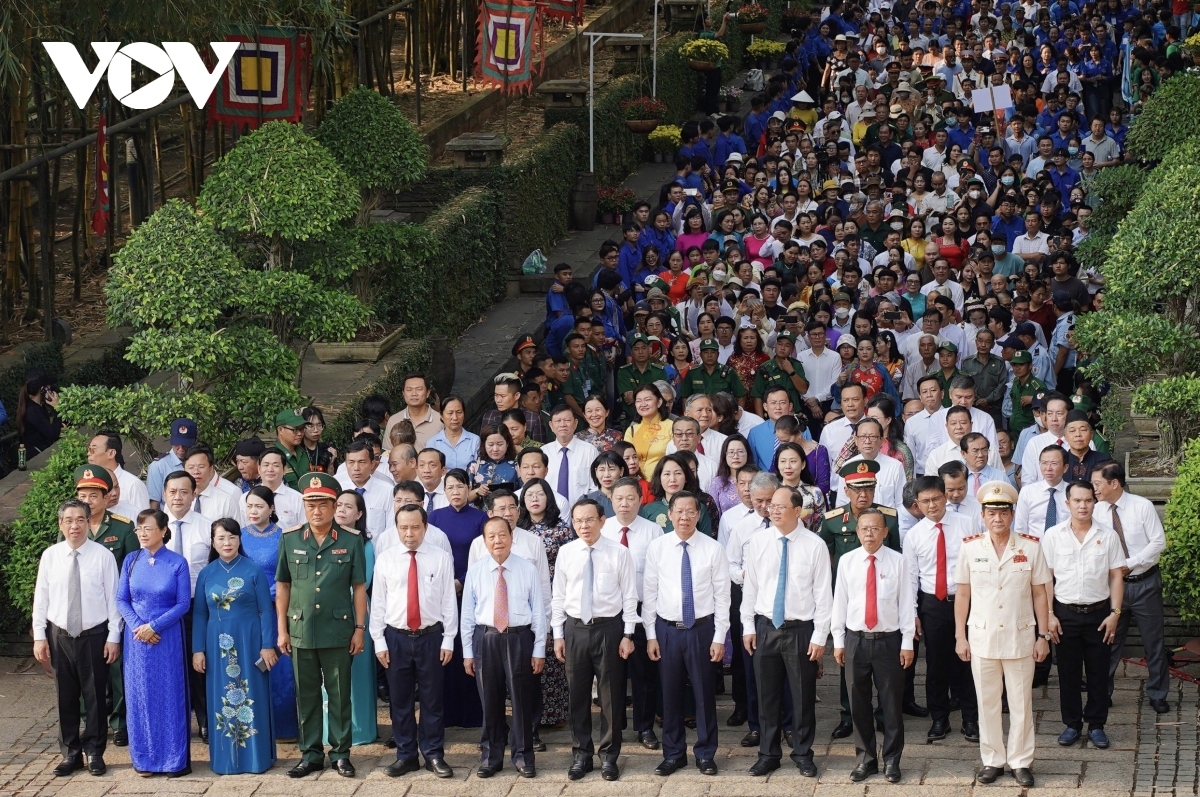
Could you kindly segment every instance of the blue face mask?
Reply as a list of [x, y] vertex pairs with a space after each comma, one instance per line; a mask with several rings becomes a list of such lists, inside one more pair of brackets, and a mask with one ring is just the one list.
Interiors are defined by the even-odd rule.
[[1079, 147], [1068, 147], [1068, 154], [1072, 156], [1076, 155], [1079, 151]]

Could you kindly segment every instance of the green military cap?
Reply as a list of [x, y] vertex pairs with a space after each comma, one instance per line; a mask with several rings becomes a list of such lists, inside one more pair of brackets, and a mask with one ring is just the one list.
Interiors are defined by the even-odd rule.
[[1032, 354], [1027, 350], [1015, 351], [1011, 359], [1011, 364], [1032, 364]]
[[778, 333], [777, 336], [777, 340], [788, 340], [794, 343], [796, 339], [795, 334], [790, 330], [785, 330]]
[[833, 303], [835, 304], [840, 301], [843, 301], [848, 303], [852, 302], [850, 295], [848, 293], [841, 291], [837, 291], [833, 296]]
[[1011, 508], [1017, 503], [1018, 495], [1016, 489], [1006, 481], [994, 480], [982, 485], [976, 496], [977, 501], [983, 506], [989, 506]]
[[941, 343], [938, 347], [938, 351], [943, 350], [956, 354], [958, 353], [958, 348], [953, 342], [946, 340]]
[[644, 282], [645, 287], [650, 290], [657, 288], [665, 294], [669, 289], [669, 284], [662, 278], [656, 275], [646, 278]]
[[299, 428], [304, 426], [306, 422], [301, 413], [301, 409], [287, 409], [278, 413], [275, 419], [275, 427], [286, 427]]
[[1093, 409], [1094, 405], [1091, 399], [1087, 396], [1076, 394], [1069, 396], [1073, 406], [1073, 409], [1087, 412]]
[[304, 500], [336, 500], [341, 490], [340, 484], [336, 478], [329, 474], [320, 472], [310, 472], [300, 477], [298, 483]]
[[700, 351], [710, 350], [719, 351], [720, 349], [720, 344], [715, 338], [706, 338], [701, 340], [698, 347]]
[[838, 473], [843, 479], [847, 487], [868, 487], [876, 485], [876, 476], [880, 470], [880, 466], [877, 461], [861, 459], [848, 462], [839, 469]]
[[93, 488], [100, 489], [106, 493], [111, 491], [113, 486], [112, 477], [105, 467], [86, 464], [76, 469], [74, 473], [75, 489]]
[[648, 345], [650, 344], [650, 340], [648, 336], [640, 332], [630, 336], [630, 347], [631, 347], [640, 343]]

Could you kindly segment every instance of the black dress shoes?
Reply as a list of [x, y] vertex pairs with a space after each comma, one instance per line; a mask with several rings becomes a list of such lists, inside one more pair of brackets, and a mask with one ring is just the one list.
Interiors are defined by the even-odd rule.
[[503, 769], [503, 764], [494, 767], [486, 766], [481, 766], [477, 771], [477, 777], [483, 779], [491, 778], [495, 774]]
[[964, 720], [961, 727], [961, 731], [964, 737], [969, 741], [978, 743], [980, 739], [978, 722], [973, 721]]
[[834, 729], [831, 735], [832, 738], [837, 739], [846, 738], [851, 736], [853, 732], [853, 728], [851, 723], [846, 721], [841, 721]]
[[340, 776], [353, 778], [355, 776], [356, 772], [355, 768], [349, 759], [341, 759], [333, 762], [333, 768]]
[[748, 748], [757, 747], [760, 745], [760, 732], [756, 731], [750, 731], [741, 739], [740, 746]]
[[665, 759], [654, 769], [654, 774], [660, 776], [669, 776], [687, 765], [687, 757], [678, 759]]
[[927, 734], [927, 743], [943, 740], [948, 736], [950, 728], [948, 720], [944, 719], [936, 719]]
[[520, 766], [516, 767], [516, 771], [520, 777], [532, 779], [532, 778], [536, 777], [536, 768], [532, 765], [522, 767]]
[[65, 759], [58, 765], [54, 768], [53, 773], [56, 777], [67, 777], [75, 772], [83, 769], [84, 765], [83, 760], [81, 755], [76, 755]]
[[96, 776], [104, 775], [107, 771], [107, 767], [101, 755], [95, 755], [88, 758], [88, 770], [91, 775]]
[[125, 729], [121, 729], [114, 732], [113, 741], [114, 746], [121, 747], [128, 746], [129, 741], [128, 736], [128, 731]]
[[885, 762], [884, 773], [886, 780], [891, 783], [896, 783], [900, 781], [902, 776], [898, 761], [888, 761], [890, 762]]
[[1031, 769], [1027, 768], [1018, 768], [1013, 771], [1013, 775], [1018, 785], [1028, 788], [1035, 786], [1035, 780]]
[[817, 767], [813, 761], [809, 759], [803, 759], [797, 763], [797, 768], [802, 776], [811, 778], [815, 778], [818, 773]]
[[929, 712], [927, 708], [918, 704], [914, 701], [906, 701], [902, 707], [902, 712], [907, 715], [922, 718], [929, 717]]
[[1164, 699], [1151, 699], [1149, 702], [1154, 711], [1159, 714], [1169, 713], [1171, 710], [1170, 704]]
[[762, 777], [767, 775], [771, 772], [779, 769], [781, 765], [780, 761], [775, 759], [761, 757], [749, 768], [749, 775], [756, 777]]
[[544, 752], [547, 750], [547, 746], [541, 738], [539, 730], [535, 728], [533, 732], [532, 747], [533, 751], [538, 752]]
[[385, 749], [396, 749], [397, 745], [394, 736], [389, 736], [385, 742]]
[[747, 719], [747, 713], [741, 707], [735, 707], [734, 711], [727, 721], [727, 725], [731, 727], [738, 727], [746, 723]]
[[645, 749], [656, 750], [660, 748], [660, 742], [653, 730], [649, 730], [638, 733], [638, 740]]
[[323, 762], [302, 761], [286, 772], [290, 778], [301, 778], [313, 773], [322, 771], [324, 767]]
[[577, 758], [567, 772], [569, 780], [580, 780], [588, 773], [593, 771], [594, 765], [592, 759], [590, 758]]
[[620, 774], [617, 763], [614, 761], [604, 761], [601, 766], [601, 777], [606, 781], [618, 781]]
[[167, 773], [167, 778], [171, 779], [183, 777], [192, 774], [192, 771], [190, 765], [184, 767], [184, 768], [173, 772]]
[[877, 762], [870, 762], [857, 765], [851, 772], [850, 777], [853, 782], [860, 782], [873, 775], [878, 774], [879, 771]]
[[397, 759], [385, 769], [385, 774], [390, 777], [400, 777], [409, 773], [419, 771], [421, 767], [417, 759], [412, 759], [405, 761]]
[[207, 725], [199, 726], [199, 731], [198, 733], [199, 737], [204, 743], [208, 743], [210, 738], [209, 729]]
[[453, 777], [453, 769], [441, 758], [426, 759], [424, 768], [439, 777], [444, 779]]
[[994, 783], [1003, 772], [1003, 767], [984, 766], [978, 773], [976, 779], [977, 783], [988, 784]]
[[718, 767], [713, 759], [697, 760], [697, 767], [701, 773], [707, 776], [714, 776], [718, 774]]
[[789, 748], [793, 746], [792, 741], [792, 731], [782, 731], [782, 745], [789, 747]]

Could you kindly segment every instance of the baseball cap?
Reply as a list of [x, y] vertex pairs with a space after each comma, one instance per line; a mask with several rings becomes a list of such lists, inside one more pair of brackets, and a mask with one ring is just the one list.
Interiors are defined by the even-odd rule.
[[186, 418], [179, 418], [172, 422], [169, 442], [171, 446], [182, 446], [189, 447], [197, 442], [198, 432], [196, 423], [190, 419]]

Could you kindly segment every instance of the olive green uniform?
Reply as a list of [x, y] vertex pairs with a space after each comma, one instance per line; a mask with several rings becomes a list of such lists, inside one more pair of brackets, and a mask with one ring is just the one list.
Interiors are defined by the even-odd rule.
[[[90, 539], [104, 546], [114, 555], [119, 572], [123, 565], [124, 558], [129, 554], [140, 549], [140, 543], [135, 534], [132, 519], [106, 511], [97, 531], [89, 533]], [[123, 658], [119, 654], [117, 659], [109, 665], [110, 685], [112, 696], [112, 704], [109, 719], [110, 728], [115, 732], [127, 730], [123, 682]]]
[[357, 531], [340, 527], [335, 523], [323, 543], [318, 544], [307, 523], [283, 533], [281, 538], [276, 573], [277, 582], [291, 584], [286, 621], [292, 647], [300, 730], [299, 747], [305, 761], [320, 763], [324, 762], [322, 684], [328, 694], [329, 758], [333, 761], [348, 759], [352, 736], [351, 705], [351, 658], [349, 647], [356, 623], [353, 587], [365, 583], [365, 557], [364, 542]]
[[[803, 402], [802, 395], [796, 390], [790, 374], [786, 373], [779, 364], [778, 358], [771, 358], [760, 366], [757, 371], [750, 394], [753, 398], [763, 400], [768, 389], [782, 387], [787, 391], [793, 406], [793, 411], [799, 409]], [[788, 358], [790, 366], [801, 380], [807, 381], [802, 364], [796, 359]]]
[[956, 367], [948, 378], [942, 369], [938, 368], [933, 374], [936, 378], [943, 391], [943, 395], [942, 404], [943, 408], [951, 406], [950, 391], [950, 385], [953, 380], [964, 373]]
[[288, 486], [297, 489], [300, 477], [309, 472], [311, 467], [307, 452], [301, 445], [295, 454], [291, 454], [277, 442], [274, 447], [279, 450], [283, 456], [285, 470], [283, 480]]
[[687, 376], [679, 386], [679, 397], [684, 400], [694, 394], [713, 395], [719, 392], [728, 392], [736, 398], [746, 397], [747, 391], [736, 371], [726, 365], [717, 364], [710, 374], [702, 363], [689, 368]]
[[1040, 392], [1044, 392], [1048, 389], [1045, 384], [1031, 373], [1027, 381], [1023, 384], [1014, 376], [1013, 382], [1009, 391], [1012, 407], [1009, 423], [1009, 429], [1014, 440], [1019, 436], [1022, 430], [1032, 425], [1034, 421], [1031, 406], [1023, 405], [1021, 399], [1025, 396], [1033, 396]]
[[623, 397], [626, 392], [634, 392], [643, 385], [655, 382], [659, 380], [668, 381], [668, 376], [665, 367], [658, 363], [648, 362], [645, 371], [639, 370], [636, 364], [631, 362], [618, 369], [615, 381], [617, 398], [621, 400], [626, 418], [635, 421], [638, 417], [633, 404], [625, 402]]
[[[856, 533], [857, 522], [848, 504], [825, 512], [818, 534], [828, 547], [830, 553], [834, 580], [836, 580], [837, 567], [841, 556], [861, 546]], [[889, 507], [872, 504], [872, 508], [879, 510], [884, 516], [888, 533], [884, 545], [898, 552], [901, 550], [897, 511]], [[843, 672], [840, 682], [841, 712], [841, 721], [851, 722], [850, 706]], [[882, 722], [882, 710], [877, 706], [875, 710], [876, 722]]]

